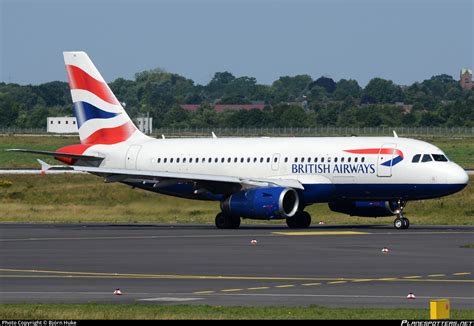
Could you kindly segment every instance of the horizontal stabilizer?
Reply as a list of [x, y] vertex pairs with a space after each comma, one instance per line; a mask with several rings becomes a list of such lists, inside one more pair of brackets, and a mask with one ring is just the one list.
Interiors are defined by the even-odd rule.
[[8, 149], [5, 151], [16, 152], [29, 153], [45, 155], [57, 157], [62, 157], [69, 158], [86, 161], [91, 161], [100, 162], [105, 158], [103, 157], [86, 155], [76, 154], [72, 154], [59, 152], [43, 151], [39, 150], [19, 149]]

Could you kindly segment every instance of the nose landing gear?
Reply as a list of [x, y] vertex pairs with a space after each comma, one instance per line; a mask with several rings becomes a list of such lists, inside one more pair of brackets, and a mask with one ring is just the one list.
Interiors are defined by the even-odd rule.
[[406, 204], [407, 203], [401, 200], [398, 200], [398, 207], [396, 211], [395, 210], [397, 217], [394, 221], [394, 227], [397, 229], [408, 229], [410, 225], [410, 223], [403, 213], [403, 209], [405, 208]]

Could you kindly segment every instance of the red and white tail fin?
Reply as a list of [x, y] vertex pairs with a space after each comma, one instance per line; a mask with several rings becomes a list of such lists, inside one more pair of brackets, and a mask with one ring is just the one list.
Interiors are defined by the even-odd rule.
[[130, 139], [146, 137], [136, 127], [101, 75], [85, 52], [63, 52], [72, 98], [74, 105], [74, 110], [78, 126], [80, 139], [82, 144], [116, 144]]

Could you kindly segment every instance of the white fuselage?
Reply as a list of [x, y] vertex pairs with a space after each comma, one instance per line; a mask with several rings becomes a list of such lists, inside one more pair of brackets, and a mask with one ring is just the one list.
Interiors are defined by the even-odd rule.
[[[380, 137], [320, 137], [270, 138], [225, 138], [149, 139], [138, 142], [126, 142], [114, 145], [94, 145], [83, 154], [106, 156], [100, 167], [167, 172], [208, 174], [234, 176], [246, 178], [281, 178], [298, 180], [304, 185], [320, 185], [324, 184], [354, 186], [377, 185], [385, 189], [391, 185], [398, 185], [396, 192], [391, 191], [385, 192], [391, 198], [398, 196], [407, 198], [415, 186], [417, 195], [414, 199], [440, 197], [457, 185], [467, 184], [467, 173], [455, 163], [448, 161], [431, 161], [413, 163], [412, 159], [416, 154], [445, 155], [440, 149], [426, 142], [404, 138]], [[382, 198], [384, 192], [377, 194], [375, 189], [367, 193], [367, 198]], [[450, 188], [446, 192], [435, 191], [444, 187]], [[348, 197], [354, 197], [354, 188]], [[401, 185], [407, 185], [411, 188], [406, 190]], [[320, 201], [310, 199], [309, 202]], [[362, 193], [360, 198], [366, 197]]]

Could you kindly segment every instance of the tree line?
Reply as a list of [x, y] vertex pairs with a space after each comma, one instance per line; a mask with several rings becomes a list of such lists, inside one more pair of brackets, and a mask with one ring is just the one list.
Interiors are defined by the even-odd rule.
[[[296, 127], [337, 126], [372, 127], [423, 126], [474, 127], [474, 90], [468, 91], [461, 88], [458, 81], [451, 76], [444, 74], [407, 86], [399, 85], [383, 78], [373, 78], [365, 87], [361, 87], [355, 79], [342, 79], [337, 82], [325, 75], [314, 80], [308, 75], [283, 76], [269, 85], [259, 84], [254, 77], [237, 77], [229, 72], [217, 72], [207, 85], [195, 84], [191, 79], [159, 69], [138, 72], [133, 80], [119, 78], [108, 84], [132, 118], [149, 113], [153, 120], [153, 127], [228, 127], [232, 128], [249, 127]], [[46, 127], [46, 116], [71, 116], [73, 113], [69, 88], [66, 82], [54, 81], [37, 85], [21, 85], [10, 83], [0, 83], [0, 127], [41, 128]], [[251, 104], [257, 102], [266, 104], [264, 109], [215, 112], [212, 104]], [[181, 104], [200, 104], [200, 108], [194, 112], [184, 111]]]

